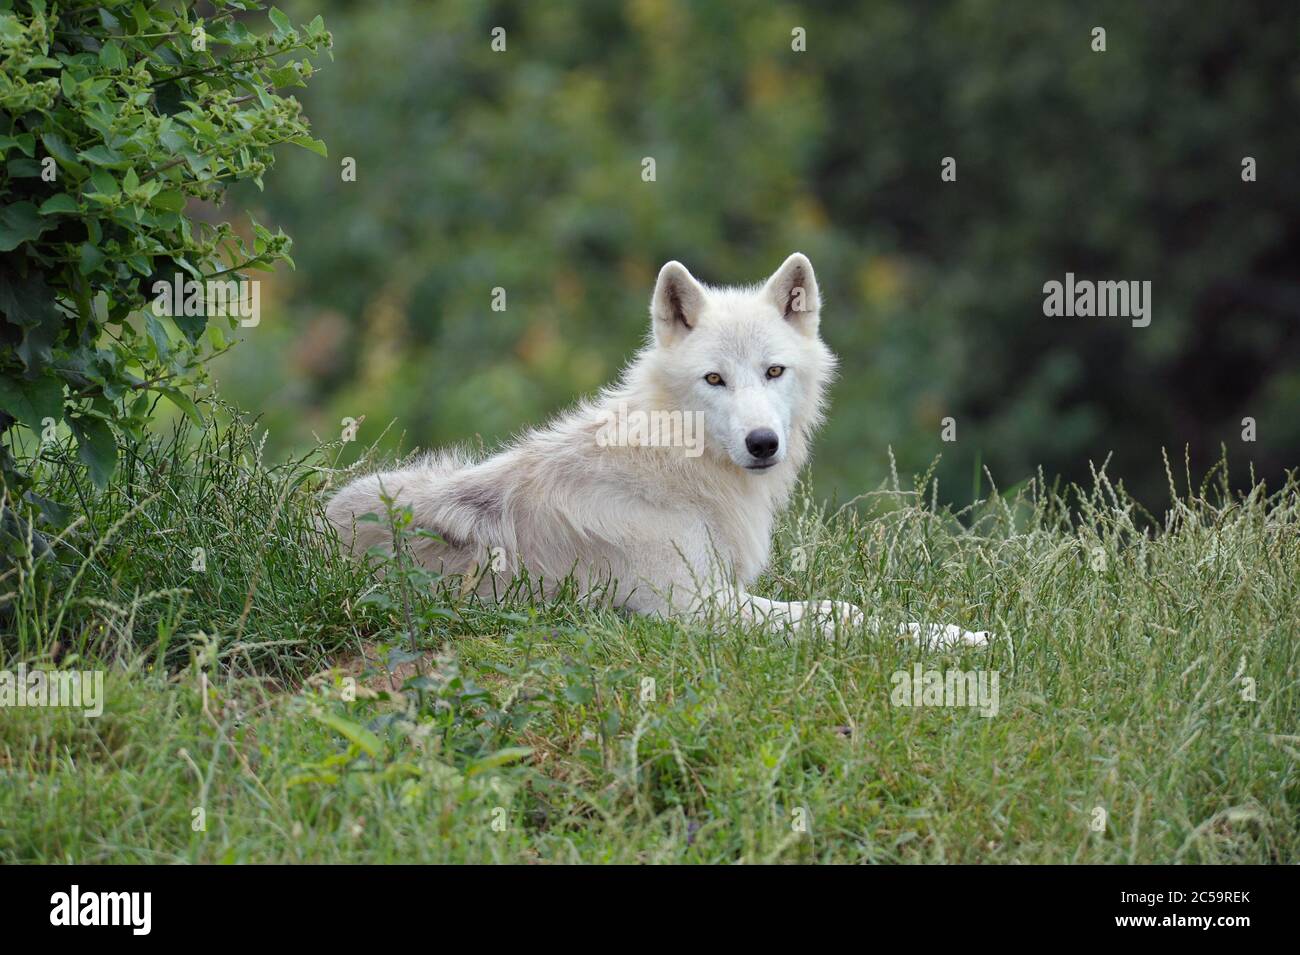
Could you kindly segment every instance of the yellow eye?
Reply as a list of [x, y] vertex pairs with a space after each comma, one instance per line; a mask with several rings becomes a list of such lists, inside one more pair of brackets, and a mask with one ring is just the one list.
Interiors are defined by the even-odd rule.
[[786, 370], [784, 366], [774, 365], [767, 368], [766, 377], [769, 379], [779, 378], [784, 372]]
[[718, 373], [714, 372], [712, 373], [708, 373], [705, 377], [705, 381], [712, 386], [720, 386], [724, 384], [722, 377]]

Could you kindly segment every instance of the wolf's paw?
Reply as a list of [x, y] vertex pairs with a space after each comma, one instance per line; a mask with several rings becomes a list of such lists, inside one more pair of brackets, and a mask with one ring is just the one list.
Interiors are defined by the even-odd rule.
[[942, 650], [966, 647], [986, 648], [993, 640], [993, 635], [987, 631], [970, 632], [953, 625], [941, 625], [910, 623], [902, 626], [899, 635], [909, 637], [917, 644], [931, 650]]

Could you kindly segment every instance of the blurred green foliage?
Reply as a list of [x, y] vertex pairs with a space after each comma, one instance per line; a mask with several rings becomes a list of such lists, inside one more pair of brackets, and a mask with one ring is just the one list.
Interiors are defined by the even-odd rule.
[[[892, 446], [905, 473], [941, 454], [941, 496], [965, 501], [983, 465], [1005, 486], [1040, 466], [1075, 480], [1113, 451], [1112, 471], [1152, 507], [1165, 502], [1162, 446], [1204, 468], [1226, 443], [1233, 464], [1273, 479], [1300, 462], [1300, 283], [1300, 198], [1296, 6], [1261, 2], [1218, 4], [771, 3], [767, 0], [526, 3], [307, 0], [287, 7], [296, 20], [323, 12], [336, 37], [336, 61], [322, 68], [302, 101], [331, 158], [287, 155], [262, 196], [249, 192], [238, 200], [296, 237], [297, 273], [275, 279], [273, 306], [218, 370], [226, 396], [264, 416], [274, 448], [339, 435], [342, 417], [364, 417], [358, 444], [376, 440], [405, 449], [482, 438], [489, 446], [608, 381], [646, 334], [648, 299], [658, 265], [675, 257], [708, 283], [757, 282], [796, 249], [812, 257], [825, 299], [824, 334], [844, 364], [814, 468], [819, 490], [843, 498], [879, 484]], [[1152, 281], [1153, 321], [1144, 329], [1117, 318], [1045, 318], [1042, 285], [1070, 271], [1082, 278]], [[941, 160], [956, 158], [957, 181], [941, 182]], [[492, 288], [507, 289], [507, 311], [491, 311]], [[1243, 443], [1241, 420], [1256, 419], [1258, 442]], [[940, 440], [943, 417], [956, 418], [957, 441]], [[1257, 160], [1258, 181], [1242, 181], [1244, 156]], [[1107, 51], [1093, 52], [1093, 27], [1107, 29]], [[656, 182], [642, 182], [642, 158], [656, 159]], [[341, 180], [343, 158], [356, 158], [356, 182]], [[506, 51], [492, 51], [492, 28], [506, 29]], [[806, 52], [791, 49], [794, 28], [806, 29]]]

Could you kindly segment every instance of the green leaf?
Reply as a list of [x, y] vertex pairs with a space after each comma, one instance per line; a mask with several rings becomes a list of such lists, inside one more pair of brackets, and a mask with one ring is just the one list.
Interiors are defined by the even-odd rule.
[[38, 178], [42, 172], [42, 167], [40, 163], [33, 159], [20, 158], [8, 161], [6, 170], [10, 178]]
[[118, 152], [105, 145], [98, 145], [82, 151], [78, 155], [83, 159], [95, 165], [118, 170], [129, 168], [131, 163]]
[[34, 157], [34, 136], [29, 133], [14, 136], [6, 135], [0, 135], [0, 150], [5, 150], [16, 147], [29, 157]]
[[175, 388], [159, 388], [158, 390], [186, 415], [189, 420], [197, 426], [202, 427], [204, 422], [201, 414], [196, 404], [183, 392]]
[[590, 686], [580, 683], [568, 682], [562, 692], [563, 698], [576, 705], [583, 706], [591, 703], [594, 698], [594, 692]]
[[79, 270], [81, 275], [89, 275], [101, 267], [105, 260], [104, 254], [95, 246], [87, 242], [81, 245]]
[[99, 55], [99, 63], [108, 70], [118, 71], [126, 69], [127, 62], [121, 48], [116, 42], [110, 40], [101, 47]]
[[277, 8], [273, 7], [268, 11], [268, 16], [273, 25], [276, 27], [277, 35], [283, 35], [293, 32], [292, 22], [284, 13]]
[[186, 204], [186, 196], [179, 190], [165, 190], [157, 194], [151, 201], [151, 205], [169, 212], [179, 213], [184, 211]]
[[169, 335], [159, 319], [154, 313], [153, 307], [143, 309], [146, 329], [155, 346], [160, 361], [167, 362], [172, 354], [172, 344]]
[[466, 770], [466, 776], [472, 777], [488, 770], [513, 763], [526, 758], [532, 754], [533, 750], [529, 747], [509, 747], [504, 748], [470, 763]]
[[299, 136], [288, 140], [294, 144], [307, 149], [323, 157], [327, 157], [327, 151], [326, 144], [321, 140], [313, 138], [309, 136]]
[[62, 163], [69, 164], [76, 164], [77, 158], [75, 151], [70, 148], [58, 133], [47, 133], [42, 135], [41, 140], [48, 154], [53, 156]]
[[65, 193], [60, 193], [48, 198], [40, 207], [38, 212], [42, 215], [49, 215], [62, 213], [71, 214], [76, 214], [80, 211], [77, 201], [71, 196]]
[[117, 443], [112, 430], [107, 423], [96, 417], [83, 415], [76, 417], [68, 416], [66, 419], [78, 443], [78, 457], [87, 467], [94, 485], [101, 490], [106, 487], [116, 467], [117, 455]]
[[120, 187], [116, 178], [108, 171], [101, 169], [97, 169], [90, 175], [90, 182], [96, 192], [112, 196], [120, 193]]
[[0, 274], [0, 312], [9, 322], [22, 328], [23, 334], [16, 350], [28, 373], [35, 373], [50, 362], [52, 355], [52, 346], [63, 326], [63, 317], [55, 305], [55, 295], [39, 272], [34, 272], [21, 279]]
[[71, 519], [68, 509], [48, 498], [33, 491], [28, 491], [25, 495], [26, 499], [32, 502], [46, 519], [56, 526], [66, 526]]
[[0, 375], [0, 408], [37, 433], [41, 431], [44, 419], [51, 418], [56, 421], [61, 417], [63, 400], [63, 382], [48, 374], [32, 381]]
[[42, 218], [35, 205], [29, 201], [23, 201], [6, 206], [0, 213], [0, 251], [11, 251], [21, 244], [38, 238], [41, 234], [55, 225]]
[[311, 714], [317, 721], [334, 730], [359, 747], [372, 758], [377, 758], [382, 748], [382, 742], [376, 734], [354, 722], [330, 712], [318, 711]]

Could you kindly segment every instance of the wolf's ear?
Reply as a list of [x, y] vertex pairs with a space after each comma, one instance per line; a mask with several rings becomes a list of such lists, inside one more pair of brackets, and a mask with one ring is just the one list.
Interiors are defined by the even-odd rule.
[[810, 334], [816, 331], [819, 322], [820, 298], [816, 280], [811, 263], [805, 255], [797, 252], [790, 255], [764, 286], [764, 294], [774, 303], [782, 317], [801, 330]]
[[688, 334], [696, 325], [705, 304], [705, 293], [703, 288], [682, 264], [674, 260], [665, 264], [660, 271], [652, 297], [651, 310], [655, 337], [660, 345], [669, 345]]

